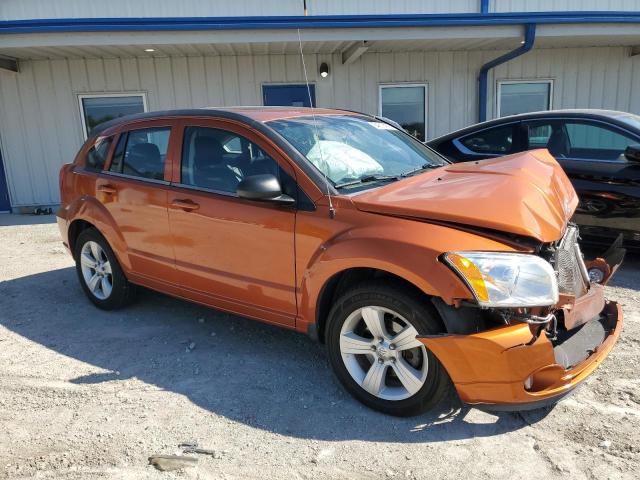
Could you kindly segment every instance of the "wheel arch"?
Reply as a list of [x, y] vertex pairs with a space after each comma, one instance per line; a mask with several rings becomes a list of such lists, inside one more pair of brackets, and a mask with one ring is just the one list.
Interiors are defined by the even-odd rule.
[[75, 249], [75, 243], [80, 233], [88, 228], [94, 228], [106, 239], [123, 269], [126, 272], [130, 271], [130, 262], [127, 253], [126, 243], [111, 214], [103, 204], [93, 197], [83, 196], [71, 205], [68, 210], [67, 215], [69, 225], [67, 230], [68, 236], [69, 247], [73, 256]]
[[325, 342], [326, 325], [331, 307], [337, 298], [349, 289], [365, 281], [375, 279], [383, 279], [391, 284], [410, 291], [424, 301], [426, 305], [440, 322], [443, 330], [447, 331], [445, 325], [439, 313], [430, 302], [431, 296], [414, 283], [395, 273], [384, 269], [369, 267], [351, 267], [335, 273], [326, 281], [320, 290], [316, 303], [314, 323], [309, 327], [309, 333], [321, 343]]

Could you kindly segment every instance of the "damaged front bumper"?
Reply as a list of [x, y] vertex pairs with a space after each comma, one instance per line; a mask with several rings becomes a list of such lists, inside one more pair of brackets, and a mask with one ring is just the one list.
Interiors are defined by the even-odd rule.
[[[540, 407], [557, 401], [566, 395], [591, 374], [609, 353], [619, 337], [623, 322], [622, 311], [618, 303], [603, 300], [603, 308], [596, 316], [572, 329], [560, 332], [555, 338], [539, 333], [537, 326], [520, 323], [498, 327], [478, 333], [462, 335], [421, 336], [417, 337], [442, 363], [454, 384], [460, 398], [463, 402], [490, 409], [521, 410]], [[574, 317], [581, 316], [579, 311], [598, 302], [593, 300], [582, 304], [577, 303], [572, 306]], [[601, 289], [594, 289], [601, 294]]]

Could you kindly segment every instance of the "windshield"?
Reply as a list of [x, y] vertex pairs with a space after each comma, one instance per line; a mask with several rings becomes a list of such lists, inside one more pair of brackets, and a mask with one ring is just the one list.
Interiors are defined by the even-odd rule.
[[301, 117], [271, 121], [267, 123], [288, 141], [332, 182], [338, 188], [358, 183], [383, 181], [415, 173], [427, 168], [433, 168], [448, 164], [440, 156], [412, 137], [390, 125], [372, 118], [349, 115], [316, 116], [315, 125], [313, 117]]

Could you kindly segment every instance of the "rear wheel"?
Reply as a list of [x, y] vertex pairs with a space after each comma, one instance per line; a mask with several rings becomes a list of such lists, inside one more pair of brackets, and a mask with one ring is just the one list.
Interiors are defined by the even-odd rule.
[[435, 356], [420, 342], [416, 339], [416, 335], [442, 333], [441, 323], [432, 309], [423, 299], [399, 285], [391, 285], [376, 281], [363, 284], [343, 294], [330, 312], [327, 330], [327, 347], [329, 360], [338, 378], [348, 391], [367, 406], [391, 415], [404, 416], [416, 415], [430, 409], [442, 401], [449, 391], [451, 383], [445, 370]]
[[124, 306], [132, 300], [134, 293], [134, 286], [128, 282], [113, 252], [105, 238], [95, 228], [89, 228], [80, 233], [75, 243], [74, 257], [76, 261], [76, 270], [81, 284], [86, 294], [93, 303], [100, 308], [107, 310], [115, 309]]

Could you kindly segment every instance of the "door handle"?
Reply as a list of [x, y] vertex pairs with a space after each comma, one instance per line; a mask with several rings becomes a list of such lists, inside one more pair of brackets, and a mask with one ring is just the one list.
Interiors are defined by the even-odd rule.
[[97, 191], [102, 193], [109, 194], [116, 194], [117, 192], [116, 188], [111, 185], [106, 184], [104, 185], [100, 185], [97, 187]]
[[176, 199], [174, 199], [171, 204], [172, 207], [181, 209], [185, 211], [193, 211], [199, 209], [200, 205], [190, 200]]

